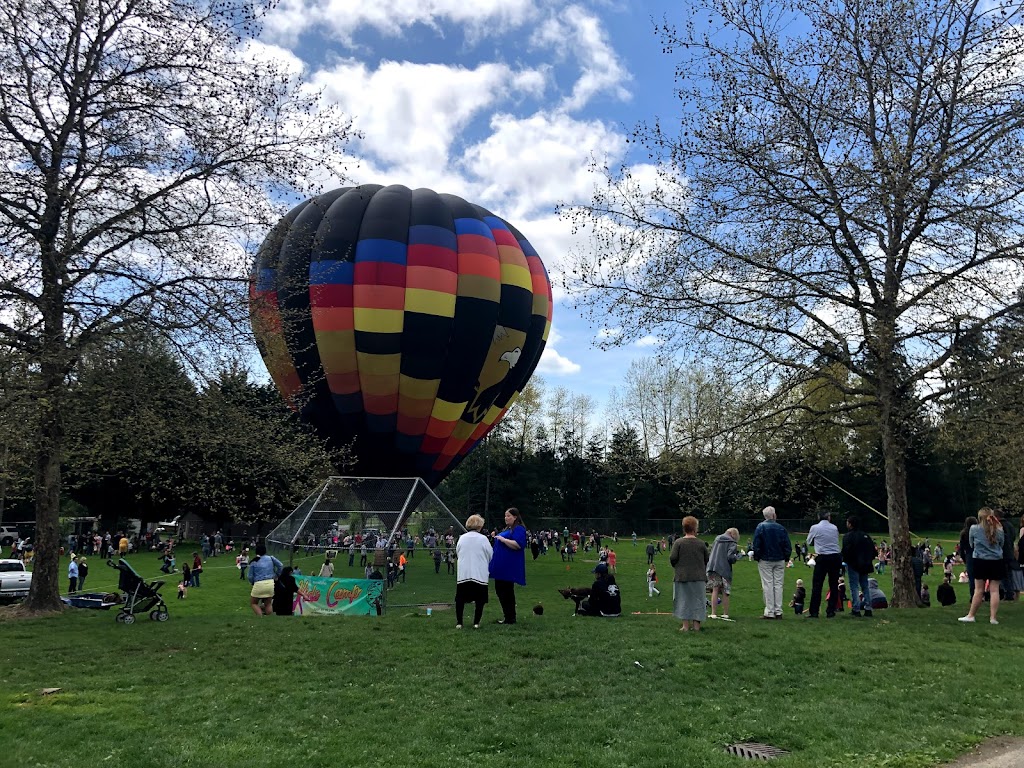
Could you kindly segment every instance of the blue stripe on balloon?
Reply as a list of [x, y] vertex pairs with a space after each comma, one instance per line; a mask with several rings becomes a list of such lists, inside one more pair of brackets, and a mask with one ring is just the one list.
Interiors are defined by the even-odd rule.
[[487, 237], [491, 237], [491, 229], [483, 221], [473, 218], [459, 218], [454, 220], [456, 233], [459, 235], [481, 235]]
[[277, 270], [273, 268], [259, 268], [256, 283], [256, 290], [262, 292], [275, 290], [276, 274]]
[[510, 231], [506, 223], [499, 218], [493, 216], [489, 216], [482, 219], [491, 230], [503, 230]]
[[363, 408], [363, 403], [362, 396], [360, 392], [341, 395], [337, 394], [332, 394], [332, 399], [335, 409], [341, 414], [362, 414]]
[[519, 239], [518, 240], [525, 256], [539, 257], [539, 255], [530, 242], [524, 239]]
[[353, 283], [354, 265], [351, 261], [329, 260], [311, 262], [309, 269], [309, 279], [310, 285], [349, 285]]
[[437, 454], [426, 454], [418, 453], [419, 448], [417, 448], [417, 455], [415, 458], [415, 464], [417, 475], [421, 477], [426, 477], [426, 475], [432, 471], [432, 468], [437, 458]]
[[378, 239], [368, 239], [357, 241], [355, 258], [357, 262], [373, 261], [378, 262], [387, 262], [402, 265], [407, 264], [407, 243], [392, 240]]
[[409, 244], [440, 246], [453, 250], [457, 250], [457, 235], [449, 229], [434, 225], [412, 225], [409, 229]]
[[417, 436], [407, 435], [400, 432], [395, 435], [395, 443], [396, 447], [401, 453], [408, 454], [414, 454], [419, 451], [422, 443], [422, 436]]
[[394, 414], [384, 415], [366, 414], [366, 424], [370, 432], [375, 433], [389, 433], [395, 431], [396, 427], [396, 417]]

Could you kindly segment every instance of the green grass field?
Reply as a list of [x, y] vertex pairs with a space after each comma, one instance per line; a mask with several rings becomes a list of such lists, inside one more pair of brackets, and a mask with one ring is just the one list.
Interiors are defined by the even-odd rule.
[[[792, 751], [779, 766], [934, 766], [992, 734], [1024, 734], [1024, 698], [1019, 670], [1024, 653], [1024, 611], [1019, 603], [1003, 604], [1000, 626], [959, 624], [955, 618], [966, 612], [966, 585], [959, 585], [956, 607], [876, 612], [874, 619], [805, 620], [789, 614], [780, 622], [757, 621], [762, 605], [755, 563], [737, 563], [731, 612], [736, 623], [708, 622], [702, 633], [679, 633], [671, 609], [671, 572], [664, 554], [657, 556], [663, 595], [647, 600], [643, 549], [623, 540], [616, 546], [625, 615], [618, 619], [575, 618], [556, 587], [590, 584], [593, 552], [566, 566], [554, 552], [528, 563], [528, 586], [519, 590], [520, 623], [512, 628], [493, 624], [500, 614], [493, 595], [480, 630], [454, 630], [454, 611], [397, 606], [452, 600], [455, 577], [436, 573], [422, 552], [410, 562], [409, 580], [391, 592], [385, 618], [256, 618], [248, 608], [248, 589], [228, 556], [209, 560], [200, 587], [178, 602], [171, 582], [163, 589], [172, 617], [165, 623], [114, 624], [114, 611], [67, 610], [62, 616], [16, 620], [0, 614], [0, 766], [316, 766], [629, 766], [742, 766], [750, 763], [723, 753], [725, 744], [758, 740]], [[87, 591], [114, 589], [117, 574], [92, 557]], [[143, 575], [156, 578], [159, 562], [149, 553], [130, 560]], [[810, 585], [810, 568], [787, 570], [786, 600], [798, 575]], [[538, 618], [529, 609], [540, 600], [546, 611]], [[301, 563], [311, 573], [318, 557]], [[349, 572], [342, 557], [336, 576]]]

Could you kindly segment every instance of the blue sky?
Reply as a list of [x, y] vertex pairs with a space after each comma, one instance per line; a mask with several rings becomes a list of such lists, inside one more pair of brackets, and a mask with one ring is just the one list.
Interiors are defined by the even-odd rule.
[[629, 155], [628, 132], [637, 121], [674, 115], [678, 107], [673, 95], [674, 60], [663, 53], [653, 25], [664, 17], [681, 24], [687, 9], [682, 4], [648, 0], [578, 4], [531, 0], [282, 0], [270, 14], [259, 44], [263, 55], [283, 60], [323, 90], [326, 99], [350, 115], [364, 138], [351, 144], [350, 183], [397, 183], [455, 194], [481, 204], [515, 224], [540, 252], [556, 287], [553, 333], [538, 371], [548, 384], [591, 395], [601, 405], [633, 359], [657, 352], [655, 338], [635, 339], [612, 351], [597, 350], [594, 340], [616, 334], [617, 326], [591, 327], [572, 306], [572, 301], [557, 288], [571, 251], [587, 244], [574, 239], [569, 224], [556, 216], [556, 204], [588, 201], [596, 179], [587, 169], [592, 156], [615, 164], [644, 162]]

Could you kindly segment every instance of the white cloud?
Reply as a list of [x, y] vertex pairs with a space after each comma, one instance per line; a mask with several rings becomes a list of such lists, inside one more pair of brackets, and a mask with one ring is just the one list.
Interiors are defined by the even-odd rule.
[[337, 64], [332, 70], [320, 70], [312, 78], [313, 84], [323, 88], [326, 100], [336, 104], [354, 118], [355, 128], [365, 134], [357, 148], [387, 168], [405, 170], [407, 182], [417, 184], [420, 173], [449, 167], [451, 145], [476, 114], [525, 94], [541, 94], [544, 88], [545, 74], [535, 70], [515, 70], [503, 64], [482, 64], [474, 69], [436, 64], [385, 61], [374, 71], [357, 60], [349, 59]]
[[382, 34], [393, 37], [416, 25], [425, 25], [442, 33], [445, 27], [452, 24], [464, 25], [470, 38], [479, 38], [506, 33], [523, 25], [537, 16], [538, 10], [533, 0], [473, 0], [376, 0], [372, 2], [355, 2], [348, 0], [282, 0], [266, 15], [264, 36], [272, 40], [294, 45], [301, 33], [314, 29], [327, 34], [344, 43], [351, 45], [355, 33], [362, 28], [371, 28]]
[[246, 41], [241, 51], [241, 57], [245, 60], [252, 60], [265, 65], [274, 65], [292, 77], [302, 76], [306, 69], [306, 63], [294, 53], [286, 48], [268, 43], [263, 41], [250, 39]]
[[572, 375], [580, 372], [581, 368], [579, 364], [573, 362], [560, 354], [549, 344], [545, 348], [537, 368], [537, 372], [547, 375], [560, 376]]
[[602, 341], [617, 338], [622, 334], [622, 330], [621, 326], [616, 328], [600, 328], [595, 338], [599, 341]]
[[652, 335], [648, 335], [639, 339], [635, 342], [635, 346], [643, 348], [647, 348], [657, 346], [663, 343], [663, 340], [656, 336]]
[[602, 122], [576, 120], [563, 113], [541, 113], [521, 119], [509, 114], [495, 114], [491, 120], [491, 135], [465, 152], [465, 166], [473, 175], [490, 182], [483, 185], [483, 198], [499, 201], [507, 198], [516, 204], [510, 215], [523, 216], [533, 213], [548, 213], [559, 203], [591, 199], [596, 179], [590, 168], [592, 158], [617, 160], [624, 155], [626, 147], [625, 137]]
[[609, 91], [617, 98], [625, 101], [631, 97], [624, 85], [631, 77], [610, 44], [600, 19], [580, 6], [571, 4], [558, 15], [550, 17], [540, 27], [535, 40], [559, 52], [571, 51], [579, 62], [582, 71], [573, 88], [571, 95], [562, 101], [561, 108], [570, 111], [581, 109], [598, 93]]

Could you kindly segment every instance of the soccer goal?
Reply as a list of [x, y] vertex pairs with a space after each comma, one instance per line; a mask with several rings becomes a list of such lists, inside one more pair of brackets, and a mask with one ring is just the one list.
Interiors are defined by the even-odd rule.
[[439, 537], [449, 534], [456, 536], [466, 531], [464, 526], [421, 478], [330, 477], [267, 535], [267, 542], [290, 551], [323, 551], [337, 548], [346, 537], [358, 535], [372, 548], [381, 537], [386, 542], [393, 541], [400, 531], [422, 539], [431, 533]]

